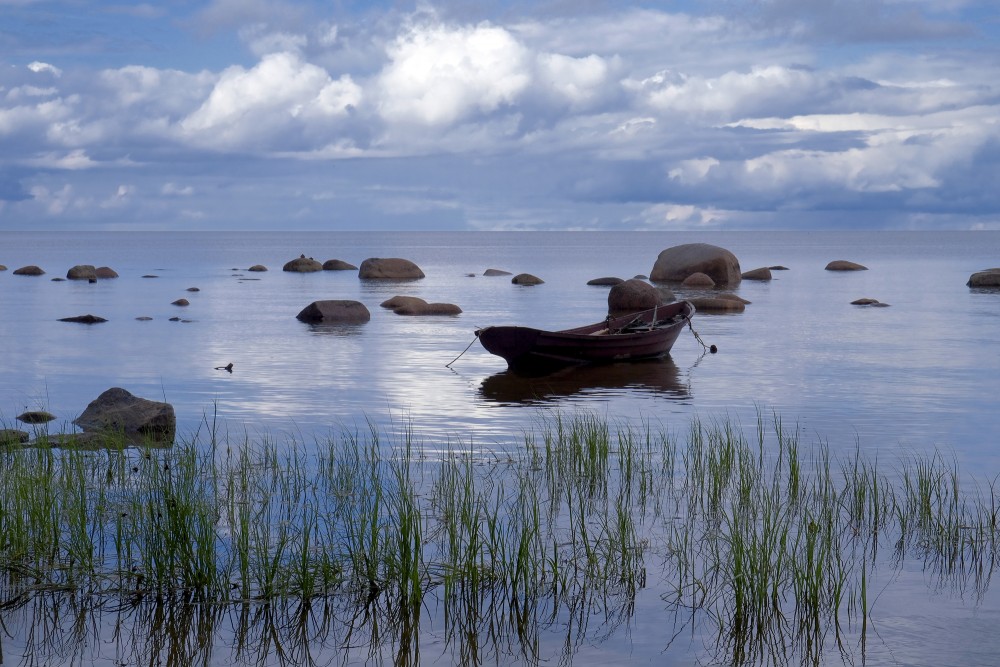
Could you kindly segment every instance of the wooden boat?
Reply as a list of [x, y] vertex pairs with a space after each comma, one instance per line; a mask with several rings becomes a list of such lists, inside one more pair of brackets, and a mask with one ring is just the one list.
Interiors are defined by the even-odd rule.
[[615, 317], [610, 316], [601, 322], [566, 330], [550, 331], [520, 326], [493, 326], [479, 329], [475, 333], [486, 350], [505, 359], [511, 369], [532, 370], [577, 364], [608, 363], [617, 361], [656, 358], [668, 353], [684, 327], [696, 311], [689, 301], [679, 301], [652, 309]]

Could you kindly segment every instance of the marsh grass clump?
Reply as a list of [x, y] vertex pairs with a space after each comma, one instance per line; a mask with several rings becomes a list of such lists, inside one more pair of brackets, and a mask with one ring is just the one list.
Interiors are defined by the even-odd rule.
[[730, 421], [692, 421], [682, 436], [647, 423], [636, 425], [581, 415], [546, 420], [502, 455], [469, 445], [425, 448], [408, 428], [392, 443], [374, 426], [310, 445], [262, 439], [221, 443], [214, 432], [165, 450], [116, 444], [85, 450], [42, 447], [0, 449], [0, 607], [14, 610], [56, 598], [98, 614], [110, 601], [133, 622], [184, 623], [175, 640], [161, 633], [125, 633], [132, 641], [181, 642], [187, 656], [213, 650], [206, 638], [228, 617], [235, 654], [250, 655], [254, 622], [276, 623], [287, 631], [273, 635], [308, 656], [311, 641], [366, 648], [371, 659], [388, 650], [399, 665], [419, 663], [421, 638], [433, 627], [455, 657], [470, 662], [512, 654], [528, 664], [543, 661], [542, 633], [564, 630], [563, 660], [570, 660], [579, 646], [628, 625], [639, 596], [659, 597], [666, 628], [680, 620], [729, 664], [819, 662], [832, 650], [851, 662], [849, 646], [864, 646], [876, 594], [869, 587], [879, 571], [916, 558], [945, 585], [985, 592], [996, 560], [999, 504], [994, 490], [965, 489], [956, 465], [940, 454], [867, 458], [860, 446], [837, 458], [825, 443], [803, 448], [797, 430], [761, 416], [750, 434]]

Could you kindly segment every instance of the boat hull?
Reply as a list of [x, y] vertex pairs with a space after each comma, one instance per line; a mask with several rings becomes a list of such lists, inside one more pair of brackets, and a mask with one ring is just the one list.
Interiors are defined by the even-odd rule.
[[537, 369], [579, 364], [598, 364], [655, 358], [667, 355], [694, 312], [694, 307], [689, 302], [681, 301], [653, 309], [624, 315], [581, 327], [559, 331], [551, 331], [519, 326], [496, 326], [480, 329], [475, 333], [486, 350], [505, 359], [510, 367], [516, 369]]

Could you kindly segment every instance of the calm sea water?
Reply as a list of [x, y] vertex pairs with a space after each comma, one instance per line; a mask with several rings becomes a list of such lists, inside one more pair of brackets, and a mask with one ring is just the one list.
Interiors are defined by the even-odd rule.
[[[389, 426], [410, 423], [421, 437], [488, 444], [506, 441], [541, 414], [583, 410], [684, 428], [692, 416], [735, 419], [752, 426], [759, 411], [780, 413], [785, 423], [797, 423], [805, 435], [849, 448], [946, 448], [970, 464], [1000, 471], [997, 436], [1000, 431], [1000, 295], [966, 287], [970, 273], [1000, 264], [1000, 234], [994, 233], [315, 233], [6, 233], [0, 246], [0, 330], [0, 418], [9, 425], [24, 408], [50, 410], [65, 427], [100, 393], [112, 385], [174, 405], [182, 434], [213, 418], [233, 433], [291, 434], [310, 441], [368, 421]], [[686, 242], [710, 242], [735, 252], [744, 270], [779, 264], [789, 267], [767, 283], [744, 281], [735, 292], [752, 302], [741, 315], [696, 315], [695, 330], [721, 352], [708, 356], [692, 335], [683, 334], [668, 360], [529, 381], [507, 374], [504, 362], [475, 343], [450, 368], [446, 366], [472, 342], [477, 326], [512, 323], [560, 329], [603, 318], [608, 289], [585, 285], [592, 277], [648, 275], [660, 250]], [[285, 273], [281, 265], [301, 254], [359, 264], [367, 257], [406, 257], [421, 266], [427, 277], [411, 283], [359, 281], [355, 272]], [[370, 308], [370, 323], [322, 330], [296, 321], [295, 314], [316, 299], [355, 299]], [[378, 306], [396, 293], [457, 304], [465, 311], [458, 317], [404, 317]], [[83, 263], [113, 267], [121, 278], [93, 283], [50, 280]], [[545, 284], [520, 288], [504, 277], [482, 277], [488, 267], [536, 274]], [[823, 269], [833, 259], [848, 259], [869, 266], [868, 271], [841, 274]], [[91, 326], [58, 322], [58, 318], [91, 313], [110, 321]], [[31, 263], [46, 270], [45, 277], [14, 277], [12, 270]], [[861, 308], [849, 303], [862, 296], [892, 304], [887, 308]], [[265, 264], [267, 273], [246, 272], [252, 264]], [[233, 363], [232, 375], [214, 368]], [[187, 297], [190, 307], [170, 305]]]
[[[753, 431], [759, 413], [779, 415], [786, 426], [797, 424], [805, 442], [827, 442], [834, 453], [860, 449], [880, 455], [943, 450], [974, 478], [987, 482], [1000, 473], [1000, 292], [969, 289], [965, 283], [973, 272], [1000, 265], [1000, 233], [349, 233], [4, 233], [0, 242], [0, 331], [0, 425], [17, 427], [14, 417], [25, 409], [47, 409], [60, 419], [51, 429], [65, 428], [101, 391], [113, 386], [174, 405], [182, 437], [213, 421], [237, 440], [264, 434], [310, 443], [371, 423], [392, 433], [409, 427], [429, 447], [466, 443], [485, 448], [516, 444], [537, 419], [585, 411], [621, 420], [651, 422], [683, 435], [692, 419], [737, 421]], [[578, 371], [542, 379], [520, 379], [473, 341], [475, 328], [499, 323], [563, 328], [603, 319], [608, 289], [585, 285], [592, 277], [648, 275], [660, 250], [689, 241], [714, 243], [735, 252], [744, 270], [779, 264], [788, 267], [766, 283], [744, 281], [735, 292], [752, 302], [741, 315], [696, 315], [694, 329], [720, 352], [709, 356], [691, 334], [683, 334], [668, 360]], [[1000, 647], [982, 640], [995, 629], [1000, 607], [995, 593], [975, 601], [929, 589], [918, 562], [896, 570], [877, 601], [879, 640], [867, 648], [872, 664], [987, 664]], [[624, 654], [654, 665], [665, 659], [656, 593], [639, 598], [629, 636], [615, 635], [578, 656], [580, 664], [613, 663]], [[355, 272], [284, 273], [280, 267], [299, 254], [360, 264], [367, 257], [406, 257], [421, 266], [427, 278], [404, 283], [360, 281]], [[318, 328], [296, 321], [296, 313], [317, 299], [354, 299], [367, 305], [373, 318], [364, 325]], [[465, 311], [458, 317], [403, 317], [378, 306], [397, 293], [457, 304]], [[112, 266], [121, 277], [92, 284], [50, 280], [81, 263]], [[546, 283], [529, 288], [481, 275], [488, 267], [536, 274]], [[823, 269], [836, 258], [861, 262], [869, 271], [840, 274]], [[109, 321], [92, 326], [58, 322], [58, 318], [91, 313]], [[45, 269], [43, 277], [14, 277], [12, 270], [32, 263]], [[887, 309], [851, 306], [861, 296], [892, 304]], [[683, 648], [670, 659], [686, 665], [691, 653]], [[255, 263], [269, 267], [265, 274], [245, 271]], [[170, 303], [181, 297], [191, 301], [184, 309]], [[233, 373], [214, 370], [232, 362]]]

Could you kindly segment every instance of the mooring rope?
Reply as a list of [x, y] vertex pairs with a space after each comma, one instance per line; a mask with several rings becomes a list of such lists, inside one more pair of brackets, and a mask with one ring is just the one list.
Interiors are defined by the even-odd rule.
[[470, 343], [457, 357], [447, 364], [445, 366], [446, 368], [450, 368], [452, 364], [453, 364], [466, 353], [476, 341], [478, 338], [478, 333]]
[[688, 319], [689, 328], [698, 342], [700, 343], [705, 350], [713, 354], [717, 353], [718, 349], [716, 345], [706, 345], [698, 333], [694, 329], [690, 319]]

